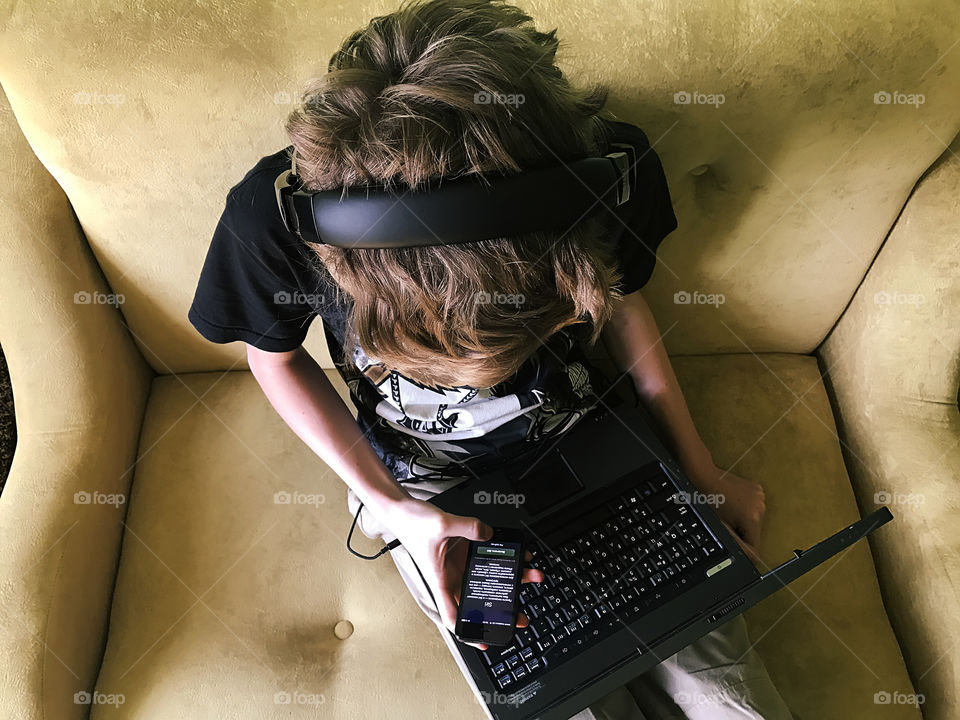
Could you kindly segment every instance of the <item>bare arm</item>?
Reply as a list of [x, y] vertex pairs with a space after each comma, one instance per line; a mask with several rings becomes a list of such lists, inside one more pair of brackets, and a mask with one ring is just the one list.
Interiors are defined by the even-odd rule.
[[250, 368], [271, 404], [291, 429], [329, 466], [347, 483], [374, 515], [386, 522], [396, 509], [411, 497], [398, 483], [376, 453], [321, 367], [302, 347], [283, 353], [264, 352], [247, 344], [247, 354]]
[[[490, 539], [493, 530], [477, 518], [449, 514], [429, 503], [415, 499], [401, 487], [376, 453], [320, 366], [303, 348], [283, 353], [265, 352], [247, 345], [248, 360], [252, 372], [272, 405], [292, 430], [351, 487], [363, 503], [402, 543], [413, 559], [430, 588], [446, 627], [453, 632], [468, 544], [462, 539]], [[527, 568], [523, 575], [523, 582], [543, 581], [543, 572]], [[517, 626], [524, 627], [530, 621], [521, 614]], [[485, 649], [486, 645], [477, 642], [476, 646]]]
[[673, 445], [673, 449], [685, 472], [693, 479], [703, 476], [713, 465], [712, 457], [696, 430], [652, 313], [644, 297], [637, 291], [626, 296], [604, 329], [601, 337], [607, 351], [617, 367], [631, 376], [638, 393], [646, 406], [669, 435]]
[[712, 496], [719, 516], [735, 534], [749, 556], [759, 561], [759, 556], [755, 546], [759, 541], [765, 509], [765, 497], [763, 489], [759, 484], [717, 467], [695, 427], [650, 308], [638, 290], [626, 296], [601, 334], [604, 346], [617, 367], [630, 375], [644, 404], [668, 434], [675, 454], [687, 476], [700, 491]]

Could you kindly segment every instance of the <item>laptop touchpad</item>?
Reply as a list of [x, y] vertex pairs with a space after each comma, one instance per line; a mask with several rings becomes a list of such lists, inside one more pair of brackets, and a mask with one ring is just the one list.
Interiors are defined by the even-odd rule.
[[523, 507], [531, 516], [537, 516], [585, 487], [566, 462], [558, 450], [553, 449], [523, 467], [509, 470], [506, 474], [515, 491], [524, 495]]

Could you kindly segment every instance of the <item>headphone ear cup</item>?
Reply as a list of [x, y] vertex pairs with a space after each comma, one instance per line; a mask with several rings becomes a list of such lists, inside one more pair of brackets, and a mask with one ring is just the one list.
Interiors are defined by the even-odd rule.
[[275, 191], [277, 199], [280, 216], [286, 229], [300, 236], [298, 220], [293, 202], [290, 194], [293, 190], [291, 181], [299, 180], [295, 173], [295, 160], [292, 171], [284, 171], [275, 179]]
[[611, 143], [610, 147], [620, 153], [625, 154], [627, 165], [624, 178], [624, 182], [627, 188], [626, 192], [626, 196], [623, 200], [624, 202], [628, 201], [632, 192], [638, 185], [638, 158], [636, 148], [632, 145], [624, 143]]

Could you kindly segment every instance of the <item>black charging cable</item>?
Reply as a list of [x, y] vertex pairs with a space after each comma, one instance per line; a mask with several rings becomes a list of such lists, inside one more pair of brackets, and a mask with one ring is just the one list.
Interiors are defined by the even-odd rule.
[[[374, 560], [394, 549], [402, 544], [399, 539], [395, 539], [388, 543], [376, 553], [372, 555], [364, 555], [352, 548], [351, 543], [352, 537], [358, 521], [359, 515], [365, 505], [361, 500], [359, 506], [355, 514], [347, 537], [346, 544], [347, 549], [354, 555], [359, 558], [366, 560]], [[440, 471], [396, 481], [400, 484], [412, 484], [428, 480], [459, 479], [466, 479], [455, 476]]]

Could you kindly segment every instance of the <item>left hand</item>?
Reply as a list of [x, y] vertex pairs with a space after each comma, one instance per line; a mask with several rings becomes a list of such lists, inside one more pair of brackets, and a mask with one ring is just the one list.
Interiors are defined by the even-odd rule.
[[766, 507], [764, 489], [760, 484], [742, 477], [732, 472], [723, 470], [714, 465], [703, 472], [690, 478], [697, 489], [706, 494], [718, 495], [718, 504], [713, 506], [717, 514], [751, 558], [755, 561], [761, 561], [756, 547], [759, 543]]

